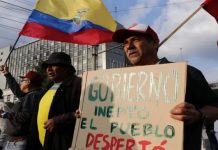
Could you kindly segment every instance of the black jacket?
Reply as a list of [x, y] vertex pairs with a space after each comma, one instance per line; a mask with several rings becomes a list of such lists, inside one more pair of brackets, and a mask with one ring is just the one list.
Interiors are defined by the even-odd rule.
[[[199, 109], [207, 105], [218, 107], [218, 99], [214, 92], [212, 91], [207, 82], [201, 71], [193, 67], [188, 65], [187, 68], [187, 77], [186, 92], [185, 101], [192, 104], [197, 108], [195, 109]], [[202, 127], [202, 122], [198, 122], [193, 124], [184, 126], [184, 150], [200, 150], [201, 148]], [[160, 64], [171, 63], [166, 58], [162, 58], [164, 59], [161, 59]]]
[[[49, 115], [49, 119], [53, 118], [55, 121], [55, 127], [51, 133], [48, 131], [46, 132], [44, 144], [43, 150], [67, 150], [71, 146], [74, 130], [76, 119], [72, 116], [72, 112], [75, 112], [79, 107], [80, 96], [81, 90], [81, 78], [80, 78], [76, 76], [71, 76], [73, 77], [68, 78], [65, 80], [63, 82], [57, 90], [57, 91], [53, 99], [50, 109]], [[39, 150], [40, 145], [38, 136], [37, 123], [36, 125], [37, 119], [37, 113], [34, 116], [35, 123], [31, 124], [31, 128], [35, 135], [30, 138], [32, 142], [34, 142], [29, 149], [34, 150]], [[36, 112], [39, 112], [38, 111], [38, 105], [37, 108]], [[62, 115], [66, 116], [68, 117], [62, 117], [64, 116]]]
[[9, 87], [12, 90], [13, 94], [19, 98], [19, 101], [15, 103], [12, 109], [12, 112], [6, 114], [8, 115], [4, 116], [16, 124], [17, 128], [19, 126], [17, 133], [16, 132], [14, 136], [27, 136], [29, 133], [29, 128], [32, 117], [32, 111], [35, 103], [39, 103], [38, 102], [41, 98], [43, 91], [42, 89], [35, 89], [27, 93], [23, 93], [20, 89], [20, 87], [19, 85], [11, 74], [10, 73], [5, 76]]

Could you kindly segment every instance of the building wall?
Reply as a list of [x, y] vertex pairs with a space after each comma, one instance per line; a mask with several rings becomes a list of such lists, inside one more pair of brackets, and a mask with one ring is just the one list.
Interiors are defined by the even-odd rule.
[[4, 48], [0, 48], [0, 65], [4, 64], [6, 60], [6, 59], [8, 56], [10, 51], [10, 47], [6, 47]]
[[[77, 72], [77, 74], [81, 74], [82, 72], [92, 70], [94, 69], [93, 64], [93, 47], [89, 45], [82, 45], [74, 44], [44, 40], [40, 40], [18, 48], [12, 52], [9, 62], [9, 67], [10, 71], [15, 78], [18, 79], [18, 76], [25, 74], [28, 71], [34, 69], [35, 66], [39, 65], [40, 60], [41, 61], [45, 61], [51, 53], [56, 52], [64, 52], [70, 55], [71, 56], [72, 64], [75, 68]], [[125, 66], [124, 63], [124, 54], [119, 52], [116, 48], [114, 51], [118, 51], [118, 53], [114, 53], [111, 51], [107, 53], [102, 53], [98, 55], [97, 62], [97, 69], [104, 69], [113, 68]], [[98, 46], [98, 52], [100, 52], [117, 45], [113, 43], [109, 43], [111, 44], [102, 44]], [[106, 68], [103, 68], [103, 66], [106, 66]], [[115, 64], [120, 64], [118, 65], [113, 65]], [[106, 62], [105, 60], [106, 57]]]
[[[0, 65], [3, 65], [5, 63], [6, 59], [8, 56], [10, 51], [10, 47], [4, 47], [6, 48], [1, 48], [0, 51]], [[1, 73], [0, 76], [0, 88], [3, 89], [6, 87], [6, 82], [5, 78]]]
[[13, 103], [17, 100], [18, 100], [16, 96], [14, 96], [14, 95], [10, 89], [4, 89], [3, 92], [3, 98], [4, 102], [9, 102]]
[[108, 53], [107, 51], [106, 64], [106, 68], [119, 68], [123, 67], [127, 65], [126, 63], [126, 59], [123, 49], [124, 48], [120, 45], [121, 46], [115, 49], [112, 48], [119, 45], [115, 44], [117, 43], [113, 43], [109, 45], [107, 45], [107, 49], [109, 49]]
[[[9, 70], [14, 77], [19, 83], [19, 76], [22, 75], [31, 70], [35, 70], [35, 67], [40, 65], [40, 62], [47, 60], [51, 53], [56, 52], [64, 52], [70, 55], [72, 63], [76, 70], [77, 75], [81, 75], [85, 71], [95, 70], [94, 63], [93, 62], [94, 56], [93, 54], [95, 46], [74, 44], [61, 42], [44, 40], [39, 40], [34, 42], [33, 42], [23, 46], [16, 48], [11, 54], [8, 65], [9, 66]], [[118, 45], [115, 43], [110, 43], [106, 44], [101, 44], [96, 47], [97, 52], [96, 69], [105, 69], [121, 67], [125, 67], [125, 57], [123, 52], [118, 48], [113, 49], [113, 47]], [[109, 48], [113, 50], [108, 52], [104, 52]]]

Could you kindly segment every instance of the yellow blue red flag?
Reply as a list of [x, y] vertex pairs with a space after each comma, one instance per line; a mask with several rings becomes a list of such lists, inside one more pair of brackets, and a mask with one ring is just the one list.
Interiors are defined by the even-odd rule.
[[102, 1], [103, 0], [38, 0], [34, 9], [29, 17], [20, 34], [22, 35], [44, 39], [66, 42], [73, 43], [94, 45], [98, 44], [112, 41], [112, 34], [116, 29], [116, 24], [109, 12], [107, 10]]

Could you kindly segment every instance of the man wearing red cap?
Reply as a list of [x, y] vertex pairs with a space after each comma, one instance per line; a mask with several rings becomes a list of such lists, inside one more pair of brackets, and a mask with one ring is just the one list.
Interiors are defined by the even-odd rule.
[[3, 118], [8, 119], [16, 125], [15, 127], [17, 128], [16, 132], [11, 135], [10, 136], [6, 144], [3, 149], [4, 150], [10, 150], [12, 149], [17, 150], [21, 150], [25, 149], [26, 145], [26, 140], [27, 138], [30, 134], [30, 126], [32, 119], [32, 115], [37, 112], [34, 112], [34, 109], [38, 103], [37, 101], [39, 101], [42, 95], [43, 91], [41, 88], [41, 85], [43, 80], [41, 76], [36, 72], [34, 71], [30, 71], [23, 76], [20, 76], [21, 80], [20, 86], [14, 78], [10, 73], [5, 65], [1, 65], [0, 68], [1, 73], [5, 76], [9, 87], [11, 89], [15, 96], [17, 96], [19, 100], [14, 106], [11, 111], [12, 112], [5, 112], [2, 110], [0, 111], [2, 119]]
[[[184, 128], [184, 150], [201, 150], [201, 139], [202, 127], [203, 123], [207, 123], [214, 120], [218, 119], [218, 99], [214, 93], [210, 88], [202, 73], [197, 69], [191, 66], [188, 66], [187, 71], [187, 78], [186, 97], [185, 102], [178, 105], [171, 109], [171, 117], [177, 120], [183, 121], [185, 123]], [[125, 53], [128, 59], [134, 66], [149, 65], [162, 64], [167, 63], [171, 63], [165, 58], [159, 59], [157, 55], [158, 50], [159, 46], [159, 39], [156, 33], [151, 27], [136, 24], [127, 29], [121, 29], [116, 31], [113, 35], [113, 42], [123, 43]]]

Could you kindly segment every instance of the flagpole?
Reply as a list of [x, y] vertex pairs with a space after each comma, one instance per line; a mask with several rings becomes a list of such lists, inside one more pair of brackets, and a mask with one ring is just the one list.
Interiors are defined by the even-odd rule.
[[176, 32], [187, 22], [202, 8], [204, 4], [203, 4], [198, 7], [200, 8], [198, 8], [188, 17], [186, 18], [188, 19], [186, 19], [175, 29], [162, 41], [160, 42], [159, 47], [164, 43]]
[[19, 33], [19, 35], [16, 40], [13, 46], [10, 50], [9, 54], [5, 61], [4, 65], [6, 65], [8, 60], [9, 60], [11, 54], [15, 48], [16, 45], [21, 35]]
[[97, 54], [98, 49], [98, 45], [94, 45], [93, 47], [92, 45], [92, 49], [93, 63], [93, 70], [97, 70], [97, 60], [98, 52]]

